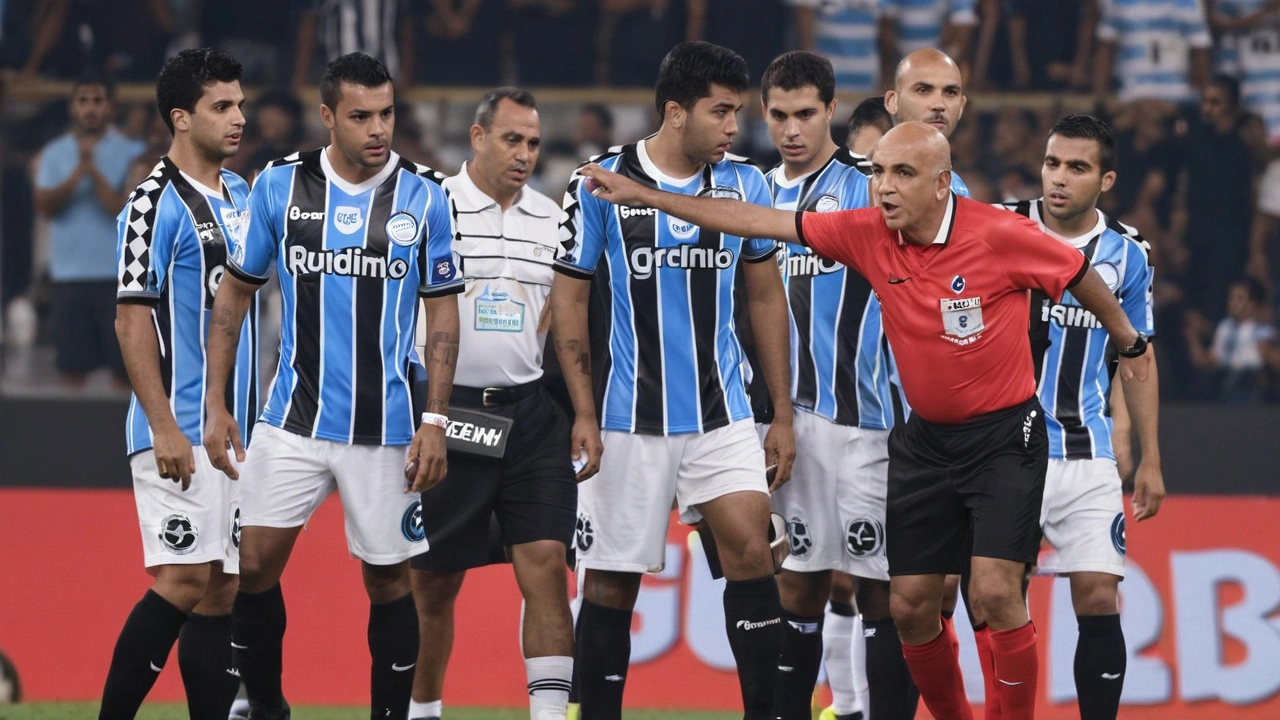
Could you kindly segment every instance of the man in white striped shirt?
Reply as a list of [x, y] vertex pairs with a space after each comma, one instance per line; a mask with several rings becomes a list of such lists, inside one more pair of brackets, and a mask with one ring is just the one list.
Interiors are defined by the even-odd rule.
[[1114, 79], [1120, 80], [1119, 97], [1122, 101], [1152, 99], [1181, 103], [1194, 100], [1193, 86], [1202, 89], [1208, 78], [1212, 42], [1201, 0], [1099, 0], [1100, 18], [1096, 33], [1099, 42], [1095, 68], [1095, 94], [1109, 94]]
[[801, 50], [819, 53], [831, 61], [836, 75], [836, 87], [843, 91], [875, 91], [881, 87], [881, 74], [877, 41], [877, 31], [880, 15], [881, 0], [787, 0], [794, 7], [798, 43]]

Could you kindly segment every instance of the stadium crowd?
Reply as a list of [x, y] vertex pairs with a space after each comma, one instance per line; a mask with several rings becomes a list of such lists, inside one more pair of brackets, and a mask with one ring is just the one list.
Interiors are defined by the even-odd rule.
[[[919, 47], [937, 46], [956, 58], [966, 75], [966, 91], [986, 93], [951, 138], [955, 164], [979, 201], [1030, 199], [1039, 195], [1039, 141], [1066, 107], [1086, 109], [1111, 122], [1117, 132], [1119, 179], [1101, 207], [1112, 216], [1143, 229], [1161, 271], [1155, 299], [1167, 399], [1243, 403], [1280, 401], [1280, 347], [1272, 342], [1277, 268], [1271, 259], [1280, 210], [1280, 163], [1266, 171], [1280, 128], [1280, 3], [1268, 0], [1090, 0], [1056, 3], [990, 0], [446, 0], [431, 3], [300, 0], [284, 4], [255, 2], [10, 0], [0, 9], [0, 60], [10, 97], [4, 108], [3, 274], [0, 287], [10, 339], [30, 340], [32, 308], [40, 320], [37, 342], [57, 345], [59, 323], [85, 331], [97, 321], [69, 314], [68, 303], [92, 308], [81, 296], [95, 281], [92, 250], [57, 238], [99, 222], [109, 238], [109, 206], [161, 154], [168, 135], [149, 101], [108, 104], [94, 157], [116, 197], [73, 196], [64, 208], [45, 193], [80, 165], [66, 135], [66, 105], [24, 100], [23, 87], [43, 80], [74, 79], [90, 68], [120, 83], [151, 81], [164, 58], [184, 47], [207, 45], [229, 50], [244, 62], [246, 85], [264, 90], [250, 103], [247, 148], [227, 166], [247, 176], [274, 156], [321, 143], [323, 129], [297, 98], [318, 79], [324, 58], [359, 48], [385, 60], [400, 85], [579, 87], [583, 103], [547, 125], [547, 144], [533, 185], [555, 197], [577, 158], [625, 140], [651, 123], [637, 103], [588, 104], [591, 87], [651, 87], [661, 56], [679, 39], [703, 39], [742, 50], [755, 78], [773, 56], [788, 49], [814, 49], [833, 60], [840, 92], [853, 99], [885, 90], [898, 57]], [[464, 132], [430, 126], [448, 113], [402, 113], [396, 149], [445, 172], [454, 172], [466, 153]], [[749, 102], [734, 150], [769, 168], [779, 160], [755, 106]], [[59, 364], [63, 380], [78, 385], [87, 366]], [[96, 365], [121, 369], [107, 346]], [[842, 142], [849, 105], [832, 132]], [[121, 169], [127, 155], [137, 159], [126, 178]]]

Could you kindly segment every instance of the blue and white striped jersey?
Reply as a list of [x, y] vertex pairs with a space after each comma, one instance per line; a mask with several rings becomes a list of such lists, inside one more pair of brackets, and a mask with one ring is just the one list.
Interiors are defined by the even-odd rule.
[[458, 293], [464, 288], [451, 248], [453, 232], [445, 193], [440, 186], [443, 176], [392, 154], [386, 167], [377, 176], [355, 186], [337, 177], [323, 148], [294, 154], [270, 164], [258, 177], [249, 198], [250, 222], [244, 243], [233, 247], [230, 271], [249, 283], [265, 283], [274, 262], [282, 294], [280, 361], [261, 420], [300, 435], [353, 444], [402, 445], [410, 443], [416, 426], [411, 408], [409, 369], [413, 360], [418, 298]]
[[[1051, 458], [1069, 460], [1103, 458], [1114, 459], [1109, 401], [1109, 391], [1117, 357], [1107, 333], [1095, 316], [1079, 305], [1068, 290], [1057, 304], [1041, 293], [1034, 293], [1031, 308], [1031, 339], [1040, 401], [1045, 410]], [[1117, 297], [1135, 329], [1153, 336], [1152, 284], [1153, 274], [1146, 243], [1132, 227], [1117, 223], [1098, 211], [1098, 223], [1088, 234], [1068, 242], [1080, 249]], [[1036, 221], [1047, 233], [1042, 218], [1042, 200], [1007, 204], [1003, 206]]]
[[835, 73], [837, 89], [849, 91], [873, 91], [878, 89], [880, 72], [877, 39], [881, 0], [789, 0], [795, 6], [812, 8], [814, 17], [815, 51], [831, 61]]
[[923, 48], [936, 48], [940, 46], [944, 27], [948, 24], [960, 26], [971, 26], [977, 24], [976, 0], [881, 0], [882, 13], [895, 25], [896, 49], [899, 55], [904, 57], [910, 53]]
[[[220, 189], [206, 188], [184, 174], [165, 156], [135, 191], [117, 218], [118, 301], [151, 304], [159, 345], [161, 377], [173, 416], [182, 432], [194, 446], [203, 443], [207, 373], [206, 336], [215, 294], [226, 270], [229, 243], [242, 240], [248, 221], [248, 187], [242, 178], [223, 169]], [[252, 420], [259, 408], [257, 305], [256, 297], [242, 327], [234, 370], [226, 388], [226, 403], [240, 425], [242, 443], [248, 444]], [[131, 455], [152, 448], [152, 433], [141, 404], [132, 396], [126, 422], [127, 453]]]
[[[734, 328], [734, 277], [739, 259], [751, 262], [769, 261], [777, 250], [775, 241], [712, 233], [652, 208], [617, 206], [593, 197], [581, 187], [581, 177], [575, 174], [566, 193], [561, 229], [562, 249], [555, 270], [579, 279], [594, 278], [602, 304], [603, 333], [609, 343], [595, 369], [603, 377], [602, 420], [603, 429], [656, 435], [706, 432], [752, 416], [741, 368], [745, 357]], [[663, 174], [648, 158], [643, 141], [617, 148], [595, 160], [604, 167], [651, 186], [682, 194], [734, 198], [768, 206], [769, 196], [762, 173], [744, 159], [731, 155], [690, 178], [678, 179]]]
[[1120, 79], [1120, 99], [1126, 101], [1149, 98], [1178, 102], [1193, 99], [1190, 81], [1190, 56], [1192, 49], [1209, 49], [1212, 44], [1201, 0], [1100, 0], [1100, 19], [1096, 33], [1098, 39], [1116, 44], [1113, 74]]
[[[902, 418], [902, 408], [891, 388], [888, 346], [881, 323], [881, 308], [867, 280], [839, 263], [820, 257], [803, 245], [787, 244], [782, 257], [791, 317], [792, 400], [795, 406], [843, 425], [885, 430]], [[841, 147], [818, 171], [787, 181], [780, 165], [766, 176], [776, 209], [826, 212], [868, 207], [868, 178], [857, 168], [857, 158]]]
[[[1280, 9], [1271, 9], [1246, 29], [1224, 33], [1219, 44], [1221, 70], [1240, 78], [1243, 105], [1259, 115], [1265, 120], [1269, 138], [1273, 144], [1280, 140]], [[1217, 11], [1230, 17], [1246, 17], [1263, 10], [1268, 0], [1216, 0]]]

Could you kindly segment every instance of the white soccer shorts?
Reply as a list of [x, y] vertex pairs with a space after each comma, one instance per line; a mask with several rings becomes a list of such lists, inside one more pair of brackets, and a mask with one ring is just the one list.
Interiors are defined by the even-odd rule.
[[1100, 572], [1124, 577], [1125, 523], [1121, 482], [1115, 462], [1110, 459], [1064, 460], [1051, 459], [1048, 465], [1041, 516], [1041, 525], [1045, 538], [1055, 551], [1042, 555], [1038, 572], [1042, 574], [1060, 574], [1076, 572]]
[[237, 574], [239, 567], [239, 484], [212, 466], [203, 447], [192, 447], [196, 469], [187, 490], [183, 491], [180, 483], [160, 476], [152, 449], [137, 453], [130, 458], [136, 504], [143, 543], [145, 567], [149, 569], [164, 565], [181, 565], [221, 562], [224, 573]]
[[886, 510], [888, 453], [888, 431], [851, 427], [837, 424], [819, 415], [797, 408], [795, 412], [794, 427], [797, 454], [790, 481], [773, 494], [773, 509], [787, 521], [790, 554], [781, 565], [784, 569], [797, 572], [840, 571], [868, 579], [889, 581], [884, 529]]
[[409, 446], [354, 445], [301, 436], [262, 422], [256, 424], [240, 482], [242, 486], [242, 525], [287, 528], [302, 527], [329, 494], [337, 489], [342, 502], [348, 546], [351, 555], [373, 565], [393, 565], [428, 549], [421, 521], [420, 495], [406, 492], [404, 472]]
[[619, 572], [661, 572], [665, 563], [665, 543], [673, 497], [677, 501], [681, 522], [694, 523], [701, 518], [695, 506], [740, 491], [767, 492], [763, 451], [752, 422], [749, 418], [706, 433], [660, 436], [614, 431], [602, 432], [604, 451], [599, 474], [579, 485], [578, 567]]

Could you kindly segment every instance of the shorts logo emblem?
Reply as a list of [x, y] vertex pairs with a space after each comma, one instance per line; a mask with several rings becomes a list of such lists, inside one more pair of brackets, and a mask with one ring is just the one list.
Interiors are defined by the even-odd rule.
[[1123, 512], [1117, 514], [1111, 525], [1110, 532], [1111, 541], [1117, 552], [1122, 556], [1126, 554], [1127, 543], [1126, 538], [1125, 520]]
[[594, 542], [594, 530], [590, 518], [583, 513], [579, 513], [577, 518], [574, 541], [578, 552], [583, 553], [589, 551]]
[[230, 532], [230, 537], [233, 547], [240, 548], [241, 532], [241, 510], [237, 506], [234, 510]]
[[814, 544], [806, 523], [798, 517], [791, 517], [787, 523], [787, 533], [791, 555], [803, 558]]
[[1038, 411], [1032, 409], [1024, 419], [1022, 431], [1023, 432], [1024, 448], [1028, 448], [1033, 425], [1035, 418], [1038, 417]]
[[876, 520], [868, 518], [858, 518], [849, 523], [847, 530], [845, 547], [847, 552], [852, 556], [858, 558], [877, 556], [883, 551], [884, 539], [884, 531], [883, 524]]
[[426, 540], [426, 535], [422, 519], [422, 504], [419, 499], [406, 509], [402, 518], [401, 527], [402, 532], [405, 538], [411, 542], [417, 543]]
[[162, 522], [159, 538], [168, 550], [176, 554], [183, 555], [191, 553], [195, 548], [198, 538], [198, 530], [187, 516], [180, 514], [173, 514], [165, 518]]

